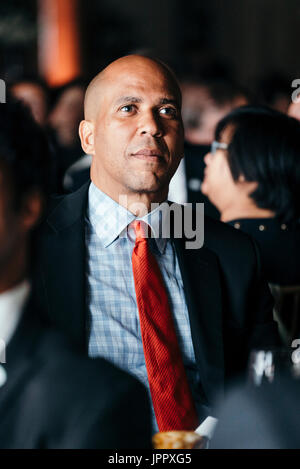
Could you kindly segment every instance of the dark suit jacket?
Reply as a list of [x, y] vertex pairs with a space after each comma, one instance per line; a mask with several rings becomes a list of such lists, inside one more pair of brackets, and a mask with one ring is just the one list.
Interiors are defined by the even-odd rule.
[[72, 348], [61, 334], [47, 328], [33, 315], [32, 305], [29, 305], [14, 335], [7, 348], [5, 369], [7, 373], [7, 381], [0, 389], [0, 448], [72, 448], [76, 449], [89, 448], [151, 448], [151, 431], [150, 408], [146, 390], [137, 380], [102, 359], [92, 360], [80, 355], [76, 355]]
[[[249, 350], [253, 346], [266, 346], [278, 343], [277, 326], [272, 319], [272, 311], [273, 301], [266, 283], [262, 277], [258, 252], [254, 243], [247, 235], [238, 231], [227, 225], [206, 217], [205, 222], [205, 243], [203, 248], [196, 250], [186, 249], [185, 243], [186, 239], [173, 239], [183, 280], [196, 359], [205, 396], [210, 401], [215, 391], [223, 387], [225, 378], [230, 378], [245, 369]], [[86, 210], [89, 182], [76, 192], [57, 200], [55, 206], [43, 226], [39, 256], [39, 272], [41, 301], [47, 306], [48, 318], [63, 329], [82, 350], [88, 350], [86, 326], [87, 321], [86, 302], [85, 224], [84, 219]]]

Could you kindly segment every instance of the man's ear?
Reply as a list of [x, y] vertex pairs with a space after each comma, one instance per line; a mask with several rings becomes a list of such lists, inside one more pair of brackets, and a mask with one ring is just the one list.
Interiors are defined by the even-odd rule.
[[38, 223], [42, 215], [43, 210], [44, 206], [44, 200], [42, 196], [39, 191], [33, 191], [24, 198], [21, 209], [21, 220], [22, 226], [25, 232], [31, 231]]
[[79, 129], [79, 134], [81, 142], [81, 145], [84, 152], [89, 155], [94, 155], [94, 126], [92, 122], [85, 120], [84, 120], [80, 122]]

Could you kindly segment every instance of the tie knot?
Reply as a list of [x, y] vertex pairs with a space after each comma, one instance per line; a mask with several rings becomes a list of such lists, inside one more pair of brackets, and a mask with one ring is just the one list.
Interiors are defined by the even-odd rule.
[[149, 237], [148, 236], [150, 229], [150, 228], [146, 223], [136, 220], [133, 223], [132, 221], [132, 226], [135, 232], [136, 237], [136, 241], [144, 240]]

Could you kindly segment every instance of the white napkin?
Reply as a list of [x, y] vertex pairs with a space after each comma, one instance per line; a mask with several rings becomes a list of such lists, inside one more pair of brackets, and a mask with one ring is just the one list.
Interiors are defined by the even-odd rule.
[[199, 426], [195, 431], [195, 433], [199, 434], [199, 435], [207, 437], [209, 440], [212, 439], [214, 432], [218, 422], [218, 419], [214, 418], [215, 417], [208, 416]]

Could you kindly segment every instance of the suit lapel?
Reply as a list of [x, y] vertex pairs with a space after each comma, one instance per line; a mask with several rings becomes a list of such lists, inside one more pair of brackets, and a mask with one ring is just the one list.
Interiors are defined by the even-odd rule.
[[216, 391], [222, 389], [224, 382], [224, 367], [222, 323], [222, 309], [221, 286], [219, 270], [216, 255], [211, 251], [203, 246], [200, 250], [186, 249], [185, 244], [186, 238], [181, 239], [173, 239], [178, 259], [182, 277], [186, 296], [186, 300], [189, 313], [192, 337], [197, 364], [199, 369], [201, 382], [205, 393], [209, 400], [213, 397]]
[[86, 311], [86, 288], [85, 273], [86, 269], [85, 260], [85, 223], [84, 219], [86, 208], [89, 183], [75, 193], [65, 197], [52, 213], [47, 221], [49, 231], [43, 236], [42, 261], [42, 277], [47, 297], [48, 311], [53, 322], [63, 329], [82, 350], [87, 350]]

